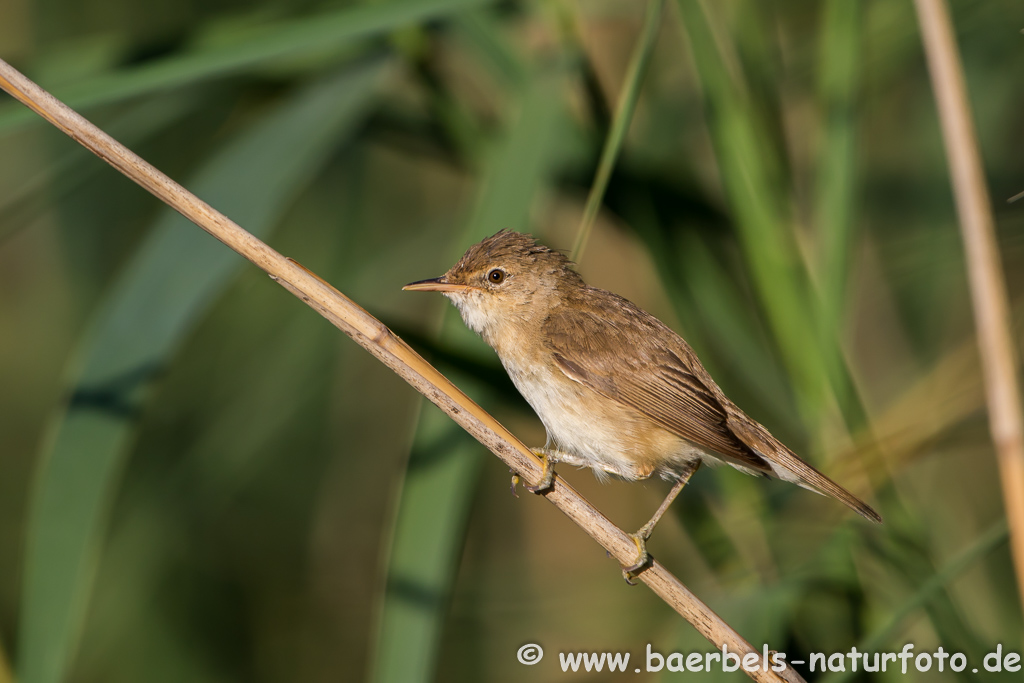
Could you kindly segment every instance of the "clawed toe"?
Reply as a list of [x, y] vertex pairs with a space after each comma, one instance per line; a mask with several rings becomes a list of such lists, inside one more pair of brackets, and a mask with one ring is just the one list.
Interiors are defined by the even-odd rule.
[[547, 475], [536, 485], [524, 485], [524, 488], [531, 493], [538, 494], [545, 492], [553, 487], [553, 475]]
[[541, 450], [532, 451], [543, 460], [544, 465], [540, 481], [535, 485], [524, 485], [524, 488], [531, 493], [540, 494], [545, 492], [552, 488], [554, 483], [554, 465], [556, 461], [551, 455]]
[[632, 585], [636, 585], [633, 580], [637, 575], [650, 566], [652, 559], [646, 548], [646, 540], [642, 535], [634, 533], [630, 535], [637, 547], [638, 551], [638, 556], [637, 560], [634, 564], [622, 567], [622, 575], [627, 584]]

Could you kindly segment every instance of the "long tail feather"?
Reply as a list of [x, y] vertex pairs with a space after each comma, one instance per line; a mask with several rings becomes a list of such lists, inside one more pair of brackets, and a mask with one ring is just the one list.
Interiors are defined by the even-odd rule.
[[768, 462], [776, 476], [820, 493], [837, 499], [865, 518], [878, 523], [882, 522], [881, 516], [868, 505], [801, 459], [787, 447], [769, 433], [764, 427], [743, 414], [730, 414], [729, 425], [735, 435], [754, 451]]

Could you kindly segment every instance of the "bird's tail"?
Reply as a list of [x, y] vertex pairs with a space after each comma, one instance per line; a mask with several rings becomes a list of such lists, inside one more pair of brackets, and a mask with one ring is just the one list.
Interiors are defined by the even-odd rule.
[[780, 478], [817, 492], [837, 499], [865, 518], [878, 523], [882, 522], [882, 517], [868, 505], [801, 459], [787, 447], [769, 433], [764, 427], [745, 415], [733, 415], [729, 416], [729, 426], [736, 436], [768, 462], [774, 474]]

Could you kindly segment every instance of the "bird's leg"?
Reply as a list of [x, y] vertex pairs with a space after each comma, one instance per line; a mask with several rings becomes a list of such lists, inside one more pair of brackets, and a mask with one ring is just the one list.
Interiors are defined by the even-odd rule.
[[541, 478], [537, 485], [525, 485], [524, 488], [531, 493], [541, 493], [549, 489], [553, 486], [555, 472], [554, 471], [554, 466], [559, 460], [557, 452], [549, 449], [532, 449], [535, 454], [542, 459], [544, 464]]
[[656, 525], [693, 474], [699, 468], [701, 460], [697, 459], [687, 465], [685, 469], [680, 472], [677, 481], [650, 520], [635, 533], [630, 534], [636, 545], [639, 553], [637, 561], [631, 565], [622, 568], [623, 577], [629, 585], [634, 585], [632, 579], [647, 566], [651, 559], [646, 547], [646, 542], [650, 537]]

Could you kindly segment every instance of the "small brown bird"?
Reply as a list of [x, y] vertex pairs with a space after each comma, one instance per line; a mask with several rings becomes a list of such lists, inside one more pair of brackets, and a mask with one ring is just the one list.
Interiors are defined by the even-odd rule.
[[442, 277], [408, 284], [405, 290], [440, 291], [454, 303], [468, 327], [477, 332], [496, 352], [514, 384], [545, 425], [548, 439], [544, 449], [534, 449], [545, 461], [543, 479], [530, 491], [541, 492], [553, 485], [553, 466], [559, 462], [592, 468], [600, 479], [610, 474], [628, 480], [641, 480], [656, 474], [676, 483], [651, 520], [633, 535], [640, 553], [636, 564], [622, 568], [627, 581], [649, 563], [646, 542], [663, 513], [702, 462], [725, 463], [751, 475], [774, 476], [837, 499], [870, 520], [881, 522], [880, 516], [866, 504], [810, 466], [729, 400], [709, 375], [689, 345], [665, 324], [620, 296], [585, 284], [564, 255], [539, 244], [530, 236], [504, 230], [469, 248], [463, 257]]

